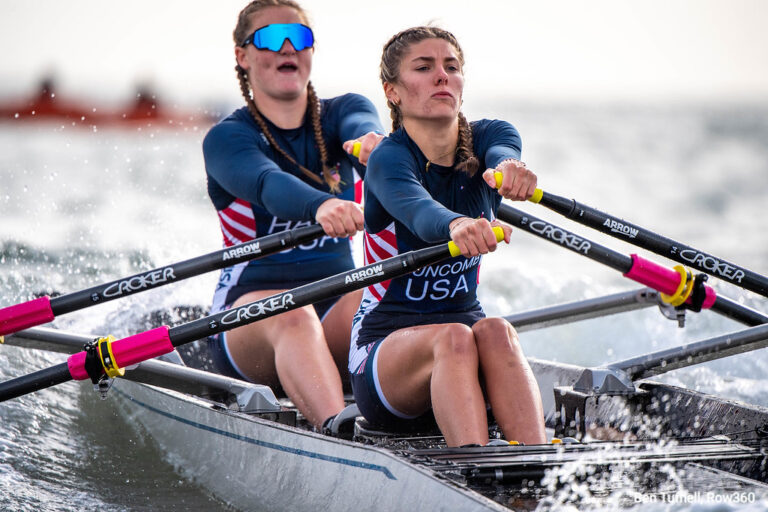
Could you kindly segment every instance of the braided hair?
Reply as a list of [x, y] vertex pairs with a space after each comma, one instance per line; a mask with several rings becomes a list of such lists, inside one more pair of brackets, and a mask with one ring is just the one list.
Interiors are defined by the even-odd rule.
[[[238, 63], [235, 67], [242, 95], [249, 111], [272, 148], [294, 165], [308, 178], [320, 184], [325, 183], [334, 194], [340, 192], [339, 181], [334, 169], [328, 162], [328, 152], [323, 138], [320, 118], [321, 106], [314, 88], [310, 81], [307, 85], [307, 108], [312, 125], [314, 137], [321, 161], [323, 178], [321, 179], [318, 175], [299, 163], [278, 144], [253, 98], [247, 72]], [[233, 33], [234, 45], [239, 45], [249, 34], [251, 16], [261, 10], [268, 7], [288, 7], [295, 10], [304, 24], [309, 26], [309, 20], [305, 11], [294, 0], [255, 0], [250, 3], [239, 13], [236, 27]]]
[[[396, 34], [384, 45], [380, 66], [380, 78], [383, 83], [397, 83], [400, 77], [399, 71], [402, 60], [411, 45], [433, 38], [445, 40], [453, 46], [456, 51], [460, 64], [464, 66], [464, 59], [463, 52], [457, 40], [453, 34], [440, 28], [428, 26], [420, 26], [407, 29]], [[479, 161], [474, 154], [471, 128], [462, 112], [458, 112], [458, 118], [459, 132], [455, 158], [456, 164], [456, 169], [467, 172], [471, 177], [479, 169]], [[388, 100], [387, 104], [390, 110], [390, 116], [392, 120], [392, 131], [397, 130], [402, 124], [402, 114], [399, 105]]]

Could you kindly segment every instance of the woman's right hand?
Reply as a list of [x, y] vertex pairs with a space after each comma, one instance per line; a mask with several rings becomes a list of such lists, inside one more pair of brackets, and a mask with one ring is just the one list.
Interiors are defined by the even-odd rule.
[[497, 242], [496, 237], [492, 229], [495, 226], [500, 226], [504, 232], [504, 239], [506, 243], [510, 243], [510, 237], [512, 230], [511, 226], [495, 220], [491, 222], [484, 218], [474, 219], [466, 217], [460, 217], [451, 221], [449, 227], [451, 239], [458, 247], [462, 255], [468, 258], [495, 251], [497, 247]]
[[360, 205], [352, 201], [343, 200], [336, 198], [331, 198], [322, 203], [316, 212], [315, 219], [321, 226], [327, 235], [331, 237], [348, 237], [364, 229], [364, 220], [362, 208]]

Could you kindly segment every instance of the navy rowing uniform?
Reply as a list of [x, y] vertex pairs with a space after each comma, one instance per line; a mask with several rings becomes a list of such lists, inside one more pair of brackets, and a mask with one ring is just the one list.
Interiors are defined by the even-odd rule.
[[[259, 237], [315, 223], [316, 210], [325, 201], [332, 198], [361, 202], [365, 167], [342, 149], [343, 142], [381, 129], [377, 111], [367, 99], [359, 95], [348, 94], [334, 98], [320, 100], [320, 121], [328, 159], [339, 179], [340, 193], [334, 196], [323, 178], [321, 158], [315, 140], [311, 119], [308, 113], [301, 126], [294, 129], [280, 129], [265, 118], [269, 130], [278, 146], [321, 179], [319, 183], [305, 176], [299, 168], [274, 149], [246, 107], [239, 109], [211, 129], [204, 139], [203, 147], [208, 183], [208, 193], [218, 213], [225, 246], [235, 245]], [[214, 296], [211, 314], [227, 309], [242, 295], [257, 290], [293, 288], [354, 268], [351, 240], [324, 236], [311, 242], [265, 257], [222, 269]], [[250, 380], [236, 364], [228, 351], [225, 332], [208, 338], [208, 357], [203, 367], [236, 378]], [[339, 298], [333, 298], [313, 305], [321, 321]]]
[[[317, 210], [322, 203], [333, 197], [360, 202], [362, 198], [362, 179], [365, 167], [343, 150], [342, 143], [372, 131], [381, 131], [377, 110], [366, 98], [355, 94], [347, 94], [336, 98], [320, 100], [321, 110], [320, 119], [329, 161], [339, 175], [341, 192], [334, 196], [325, 182], [319, 183], [309, 179], [294, 165], [272, 147], [246, 107], [239, 109], [211, 129], [204, 139], [203, 147], [208, 183], [208, 193], [218, 213], [225, 246], [230, 246], [262, 236], [314, 223]], [[320, 239], [267, 257], [222, 269], [211, 312], [219, 311], [245, 293], [255, 290], [292, 288], [350, 269], [354, 267], [350, 239], [324, 237]], [[280, 147], [300, 163], [322, 179], [322, 166], [310, 119], [308, 114], [302, 125], [294, 129], [280, 129], [265, 119], [270, 131]]]
[[[449, 223], [459, 217], [494, 219], [502, 197], [482, 179], [483, 171], [511, 158], [520, 159], [521, 138], [512, 124], [495, 120], [481, 120], [471, 124], [474, 152], [480, 163], [478, 171], [471, 177], [465, 172], [431, 163], [402, 127], [381, 142], [369, 156], [365, 192], [365, 210], [364, 258], [367, 265], [406, 252], [450, 241]], [[426, 267], [405, 276], [367, 287], [353, 322], [349, 367], [358, 406], [369, 421], [385, 424], [408, 417], [393, 409], [381, 394], [376, 375], [376, 350], [382, 340], [392, 332], [409, 326], [459, 322], [470, 326], [485, 316], [476, 295], [481, 257], [457, 256]]]

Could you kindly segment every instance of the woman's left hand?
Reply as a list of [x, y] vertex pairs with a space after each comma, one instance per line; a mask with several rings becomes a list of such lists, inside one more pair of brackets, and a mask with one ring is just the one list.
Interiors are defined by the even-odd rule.
[[343, 143], [343, 148], [348, 154], [352, 154], [355, 142], [360, 142], [360, 151], [357, 157], [360, 163], [367, 166], [367, 161], [369, 156], [373, 150], [384, 137], [385, 136], [375, 132], [370, 132], [356, 139], [349, 140]]
[[504, 198], [517, 201], [523, 201], [529, 199], [533, 194], [536, 189], [537, 181], [537, 176], [526, 167], [525, 163], [515, 159], [507, 159], [502, 162], [494, 169], [487, 169], [483, 174], [483, 178], [489, 186], [496, 188], [496, 179], [494, 174], [499, 171], [503, 176], [502, 186], [497, 190]]

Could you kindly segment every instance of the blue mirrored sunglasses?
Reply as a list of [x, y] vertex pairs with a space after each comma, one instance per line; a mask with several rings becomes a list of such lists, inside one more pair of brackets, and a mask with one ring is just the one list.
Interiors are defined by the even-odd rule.
[[241, 47], [245, 47], [252, 43], [257, 49], [266, 49], [275, 52], [279, 52], [287, 38], [296, 51], [300, 51], [313, 46], [314, 42], [313, 34], [311, 29], [305, 25], [297, 23], [290, 23], [288, 24], [272, 24], [259, 28], [242, 42]]

